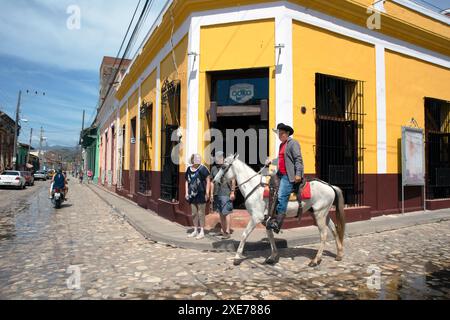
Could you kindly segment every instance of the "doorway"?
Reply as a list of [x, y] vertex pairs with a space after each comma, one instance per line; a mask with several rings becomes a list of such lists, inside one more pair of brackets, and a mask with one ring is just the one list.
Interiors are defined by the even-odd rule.
[[[222, 141], [217, 141], [214, 137], [212, 142], [216, 148], [215, 152], [222, 151], [227, 155], [236, 153], [240, 154], [240, 159], [257, 172], [262, 168], [269, 155], [269, 69], [250, 69], [246, 70], [235, 70], [209, 73], [211, 81], [211, 105], [208, 113], [211, 129], [215, 129], [221, 133]], [[245, 199], [238, 190], [234, 205], [235, 209], [245, 209]]]
[[344, 192], [345, 203], [354, 206], [362, 205], [363, 199], [364, 149], [364, 89], [363, 82], [324, 74], [316, 74], [316, 170], [319, 178], [333, 185], [339, 186]]
[[450, 102], [431, 98], [425, 98], [425, 119], [426, 141], [426, 153], [427, 199], [430, 200], [450, 198]]

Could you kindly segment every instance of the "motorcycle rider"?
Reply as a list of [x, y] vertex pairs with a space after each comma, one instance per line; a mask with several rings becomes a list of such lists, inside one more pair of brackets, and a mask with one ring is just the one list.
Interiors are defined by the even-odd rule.
[[52, 194], [55, 189], [63, 189], [64, 191], [64, 197], [67, 201], [67, 195], [68, 191], [67, 184], [67, 180], [61, 169], [58, 169], [57, 174], [53, 177], [52, 182], [52, 186], [51, 188]]

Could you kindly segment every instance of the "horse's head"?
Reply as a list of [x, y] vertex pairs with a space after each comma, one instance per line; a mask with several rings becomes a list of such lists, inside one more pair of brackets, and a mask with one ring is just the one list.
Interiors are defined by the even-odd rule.
[[234, 162], [239, 158], [239, 154], [234, 154], [236, 155], [231, 155], [227, 157], [224, 161], [224, 163], [218, 173], [215, 177], [213, 182], [221, 184], [225, 181], [230, 181], [235, 178], [235, 175], [234, 170], [231, 170]]

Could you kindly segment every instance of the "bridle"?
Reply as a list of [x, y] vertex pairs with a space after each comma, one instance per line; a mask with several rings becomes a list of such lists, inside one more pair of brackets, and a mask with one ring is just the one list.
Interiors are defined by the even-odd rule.
[[[243, 186], [251, 181], [256, 177], [260, 175], [268, 165], [265, 165], [262, 169], [251, 177], [235, 187], [237, 188], [235, 189], [239, 189]], [[246, 202], [253, 194], [260, 187], [264, 187], [268, 184], [262, 182], [263, 178], [261, 175], [261, 182], [245, 197], [244, 202]], [[231, 168], [233, 164], [236, 159], [233, 159], [232, 163], [227, 164], [223, 170], [223, 172], [221, 181]]]

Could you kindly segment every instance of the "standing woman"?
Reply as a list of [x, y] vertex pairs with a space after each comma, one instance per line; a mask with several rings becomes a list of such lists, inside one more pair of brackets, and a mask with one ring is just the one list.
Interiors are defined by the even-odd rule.
[[196, 154], [191, 156], [191, 165], [187, 170], [185, 176], [186, 181], [185, 185], [186, 191], [186, 200], [190, 203], [193, 217], [194, 227], [194, 232], [188, 236], [190, 237], [196, 237], [197, 241], [204, 238], [205, 217], [206, 205], [209, 198], [211, 182], [210, 173], [208, 169], [202, 164], [202, 159], [200, 155]]

